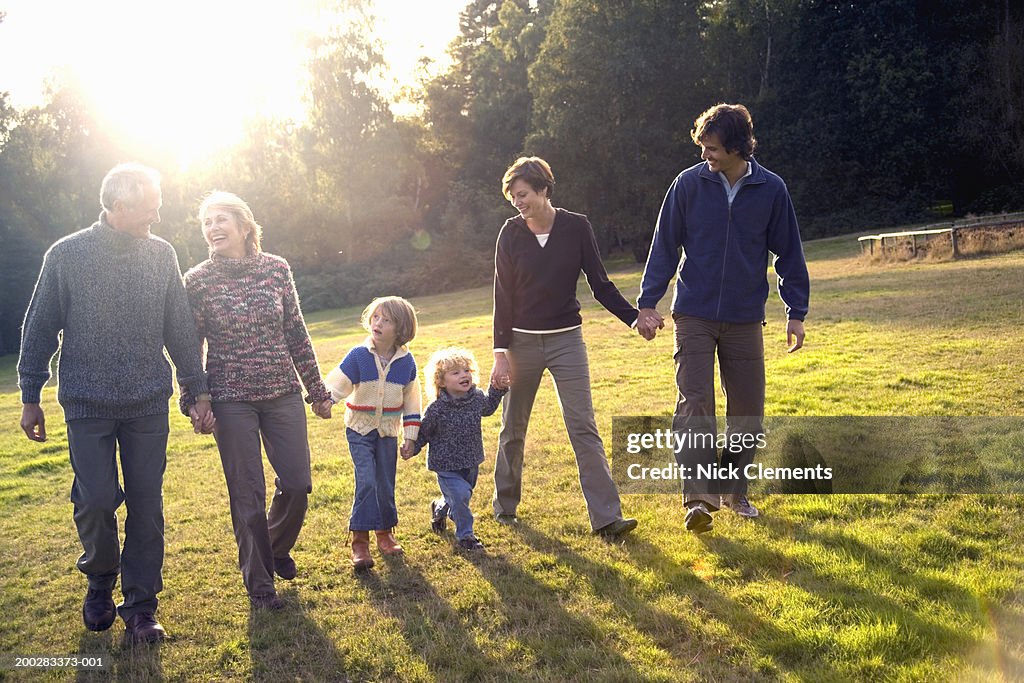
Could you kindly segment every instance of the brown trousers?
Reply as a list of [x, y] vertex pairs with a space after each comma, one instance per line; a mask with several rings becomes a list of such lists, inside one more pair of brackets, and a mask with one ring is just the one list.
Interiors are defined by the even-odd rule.
[[[214, 434], [220, 453], [229, 495], [231, 516], [244, 583], [250, 597], [274, 593], [273, 558], [287, 556], [296, 542], [303, 523], [311, 490], [310, 456], [307, 437], [305, 406], [300, 394], [295, 393], [264, 401], [240, 402], [215, 402], [213, 406], [216, 422]], [[261, 449], [261, 437], [270, 463], [276, 475], [276, 488], [268, 515], [266, 507], [266, 486]]]
[[[689, 430], [717, 434], [714, 385], [714, 364], [717, 351], [722, 388], [726, 398], [726, 436], [760, 433], [762, 426], [765, 398], [765, 370], [762, 322], [736, 324], [707, 320], [674, 313], [676, 382], [678, 391], [673, 427], [678, 433]], [[683, 503], [704, 502], [710, 511], [718, 509], [721, 495], [746, 495], [746, 481], [734, 482], [734, 486], [716, 486], [714, 482], [683, 480]], [[689, 472], [694, 473], [697, 466], [711, 466], [718, 462], [717, 449], [710, 447], [685, 449], [677, 455], [678, 462], [690, 468]], [[721, 466], [734, 465], [740, 472], [754, 459], [755, 449], [744, 449], [739, 452], [722, 451]]]

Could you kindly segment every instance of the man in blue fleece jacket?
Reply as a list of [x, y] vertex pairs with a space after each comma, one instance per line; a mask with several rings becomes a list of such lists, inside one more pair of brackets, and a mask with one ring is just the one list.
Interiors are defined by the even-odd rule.
[[[640, 334], [650, 339], [663, 324], [656, 308], [674, 274], [678, 273], [672, 310], [675, 327], [675, 355], [678, 395], [673, 427], [678, 433], [717, 435], [713, 374], [716, 351], [727, 405], [726, 443], [719, 467], [741, 473], [754, 457], [755, 448], [748, 436], [761, 434], [765, 399], [765, 372], [762, 331], [769, 288], [766, 276], [770, 251], [787, 315], [787, 341], [791, 353], [803, 347], [804, 320], [808, 310], [809, 280], [793, 204], [783, 180], [752, 158], [756, 146], [750, 114], [743, 105], [718, 104], [704, 112], [695, 122], [690, 136], [702, 150], [702, 162], [680, 173], [669, 187], [658, 220], [642, 280], [637, 328]], [[719, 481], [684, 479], [683, 490], [687, 529], [699, 534], [713, 527], [712, 513], [724, 505], [745, 517], [756, 517], [759, 511], [746, 500], [746, 480], [742, 476], [726, 485]], [[717, 439], [690, 438], [676, 457], [688, 477], [718, 462]]]

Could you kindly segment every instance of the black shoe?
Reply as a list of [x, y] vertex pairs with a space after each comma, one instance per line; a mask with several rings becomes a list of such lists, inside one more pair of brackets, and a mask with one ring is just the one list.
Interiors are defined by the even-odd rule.
[[125, 623], [126, 628], [124, 638], [129, 644], [154, 643], [164, 640], [166, 636], [165, 630], [156, 620], [153, 612], [139, 612], [128, 618]]
[[602, 537], [608, 540], [615, 540], [635, 529], [638, 525], [638, 520], [630, 518], [621, 518], [593, 531], [594, 534]]
[[467, 551], [483, 551], [485, 547], [474, 535], [466, 538], [460, 539], [457, 542], [457, 548]]
[[496, 521], [500, 524], [508, 526], [518, 525], [519, 521], [516, 515], [507, 513], [502, 513], [495, 515]]
[[440, 534], [446, 530], [448, 508], [443, 499], [438, 499], [431, 502], [430, 508], [431, 510], [431, 527], [433, 532]]
[[115, 620], [116, 614], [115, 604], [112, 598], [112, 589], [94, 589], [90, 588], [87, 592], [83, 605], [82, 611], [84, 624], [88, 630], [97, 632], [109, 629]]
[[251, 605], [254, 610], [281, 610], [286, 606], [284, 602], [276, 592], [271, 594], [250, 596], [250, 601]]
[[297, 569], [294, 561], [289, 555], [282, 558], [277, 557], [273, 558], [274, 571], [281, 579], [290, 580], [295, 578], [297, 574]]
[[698, 503], [690, 507], [685, 517], [685, 528], [689, 531], [698, 534], [710, 531], [713, 527], [713, 520], [712, 516], [708, 511], [704, 503]]

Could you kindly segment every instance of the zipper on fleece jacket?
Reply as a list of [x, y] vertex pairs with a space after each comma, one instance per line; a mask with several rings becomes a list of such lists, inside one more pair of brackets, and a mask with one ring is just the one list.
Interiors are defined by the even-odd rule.
[[[716, 320], [721, 320], [721, 306], [724, 289], [724, 285], [726, 269], [726, 264], [728, 252], [728, 244], [731, 228], [731, 210], [732, 202], [727, 200], [728, 205], [727, 210], [727, 224], [725, 236], [725, 242], [723, 252], [723, 259], [718, 300], [716, 311]], [[737, 192], [742, 190], [742, 186]]]

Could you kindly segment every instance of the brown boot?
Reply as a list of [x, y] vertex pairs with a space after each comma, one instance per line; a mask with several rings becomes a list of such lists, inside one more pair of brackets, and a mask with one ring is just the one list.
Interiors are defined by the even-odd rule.
[[376, 530], [377, 545], [382, 555], [389, 556], [395, 556], [403, 554], [403, 549], [398, 543], [393, 534], [393, 529], [386, 530]]
[[369, 532], [365, 530], [361, 531], [353, 530], [351, 539], [352, 557], [351, 559], [353, 567], [356, 571], [368, 570], [373, 567], [374, 562], [370, 555], [369, 548]]

